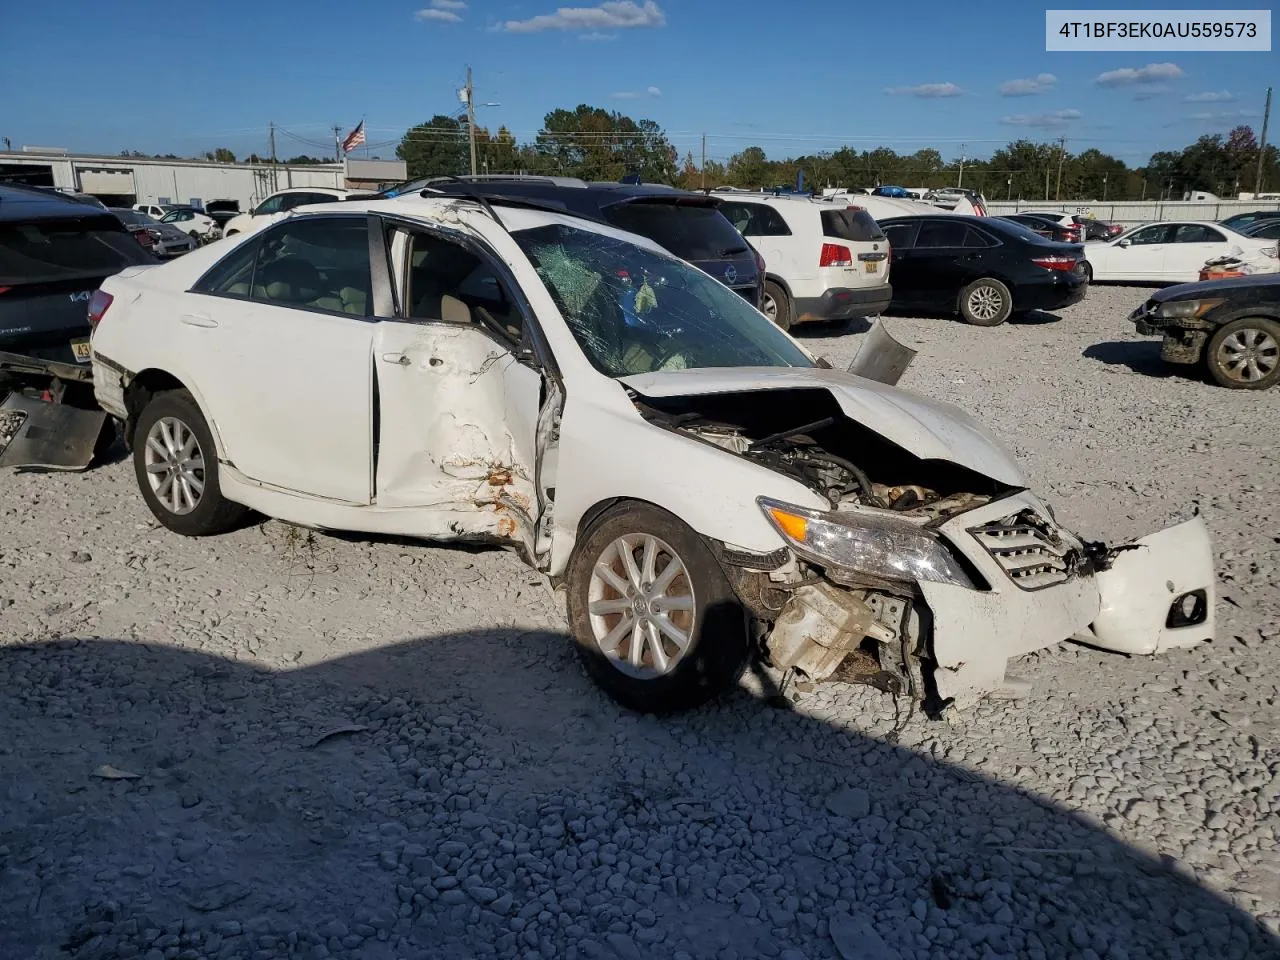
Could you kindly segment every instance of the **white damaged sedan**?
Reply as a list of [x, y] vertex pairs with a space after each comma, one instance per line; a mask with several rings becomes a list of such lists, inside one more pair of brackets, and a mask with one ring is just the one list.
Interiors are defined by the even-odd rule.
[[692, 707], [725, 690], [751, 662], [817, 679], [859, 674], [938, 708], [970, 701], [1003, 685], [1007, 659], [1072, 638], [1125, 653], [1154, 653], [1212, 637], [1214, 580], [1208, 534], [1199, 518], [1119, 548], [1082, 540], [1059, 526], [1001, 443], [964, 413], [874, 380], [829, 369], [729, 289], [645, 239], [535, 205], [494, 198], [446, 199], [430, 194], [297, 209], [259, 230], [161, 266], [136, 267], [106, 281], [90, 305], [95, 390], [101, 406], [125, 422], [142, 496], [162, 525], [193, 537], [226, 531], [252, 510], [306, 527], [509, 544], [565, 591], [570, 626], [592, 676], [622, 704], [653, 712]]

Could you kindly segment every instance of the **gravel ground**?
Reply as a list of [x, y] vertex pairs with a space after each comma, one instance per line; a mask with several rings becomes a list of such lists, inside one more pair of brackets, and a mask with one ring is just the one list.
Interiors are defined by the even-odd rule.
[[[588, 958], [1104, 958], [1280, 958], [1280, 723], [1275, 655], [1280, 629], [1277, 443], [1280, 395], [1232, 392], [1166, 373], [1155, 341], [1137, 338], [1123, 317], [1146, 291], [1104, 286], [1062, 314], [984, 331], [941, 319], [893, 318], [891, 328], [922, 351], [903, 384], [977, 412], [1014, 446], [1062, 519], [1088, 535], [1136, 536], [1202, 509], [1217, 539], [1220, 579], [1219, 637], [1213, 644], [1155, 659], [1125, 659], [1066, 644], [1018, 664], [1032, 692], [934, 723], [871, 688], [823, 684], [788, 712], [738, 694], [699, 712], [662, 721], [623, 714], [594, 689], [576, 665], [556, 602], [538, 579], [507, 553], [310, 534], [272, 521], [215, 540], [186, 540], [159, 529], [143, 506], [127, 461], [82, 474], [0, 474], [0, 957], [9, 958], [541, 957]], [[851, 359], [860, 335], [813, 329], [805, 338], [834, 361]]]

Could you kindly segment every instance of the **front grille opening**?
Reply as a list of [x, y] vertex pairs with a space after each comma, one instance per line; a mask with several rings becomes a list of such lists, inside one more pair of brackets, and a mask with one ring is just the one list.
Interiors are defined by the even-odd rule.
[[1072, 571], [1074, 546], [1065, 539], [1053, 523], [1029, 509], [973, 529], [969, 531], [1018, 587], [1029, 591], [1059, 584], [1068, 579]]

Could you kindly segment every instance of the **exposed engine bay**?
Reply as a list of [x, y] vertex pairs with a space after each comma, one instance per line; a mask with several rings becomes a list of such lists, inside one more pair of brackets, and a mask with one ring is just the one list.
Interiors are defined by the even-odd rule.
[[641, 413], [652, 422], [717, 446], [795, 479], [827, 499], [834, 511], [870, 506], [939, 521], [980, 505], [1008, 491], [997, 483], [963, 467], [942, 461], [924, 461], [847, 418], [829, 392], [821, 389], [791, 389], [762, 392], [635, 400]]

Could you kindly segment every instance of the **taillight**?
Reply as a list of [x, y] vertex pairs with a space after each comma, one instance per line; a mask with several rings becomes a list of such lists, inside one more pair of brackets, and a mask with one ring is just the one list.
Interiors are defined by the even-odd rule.
[[99, 288], [93, 292], [89, 301], [88, 310], [88, 318], [91, 328], [95, 330], [113, 301], [113, 297]]
[[0, 295], [13, 288], [10, 286], [0, 286]]
[[821, 250], [819, 267], [842, 266], [852, 266], [853, 260], [852, 254], [849, 248], [838, 244], [824, 243]]
[[1078, 261], [1077, 258], [1069, 256], [1045, 256], [1047, 257], [1033, 258], [1032, 262], [1039, 266], [1049, 270], [1056, 270], [1066, 272], [1071, 272], [1075, 267]]
[[1067, 242], [1078, 242], [1080, 238], [1080, 230], [1077, 226], [1072, 228], [1066, 228], [1065, 233], [1067, 238]]

